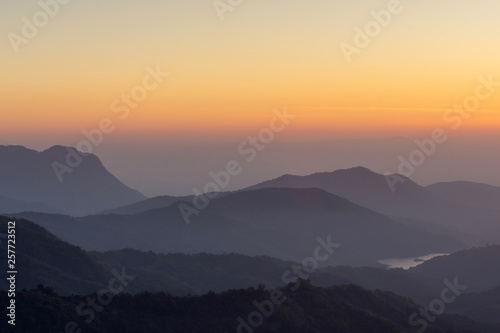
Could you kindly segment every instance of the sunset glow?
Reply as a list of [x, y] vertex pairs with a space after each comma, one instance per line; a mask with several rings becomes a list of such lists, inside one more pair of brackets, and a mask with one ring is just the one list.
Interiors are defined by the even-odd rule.
[[[101, 3], [97, 1], [74, 2], [61, 6], [56, 16], [27, 44], [20, 44], [16, 55], [8, 38], [3, 39], [1, 90], [2, 130], [6, 135], [22, 130], [26, 133], [46, 134], [78, 132], [105, 117], [116, 117], [111, 110], [111, 103], [140, 82], [147, 66], [159, 66], [171, 74], [160, 87], [149, 94], [127, 121], [120, 122], [120, 131], [127, 132], [165, 131], [179, 135], [198, 132], [227, 134], [248, 130], [264, 122], [273, 108], [285, 106], [302, 116], [288, 136], [292, 139], [335, 130], [361, 136], [399, 135], [443, 126], [442, 115], [445, 109], [461, 101], [473, 91], [480, 75], [497, 74], [500, 45], [493, 41], [500, 26], [495, 9], [500, 9], [497, 1], [483, 1], [479, 4], [462, 1], [420, 2], [401, 2], [402, 10], [360, 54], [354, 55], [352, 63], [347, 63], [339, 47], [342, 42], [353, 43], [356, 26], [361, 28], [372, 19], [371, 9], [383, 10], [388, 5], [385, 1], [355, 2], [320, 1], [315, 3], [276, 1], [270, 3], [263, 1], [244, 3], [220, 21], [210, 3], [188, 4], [181, 1], [148, 2], [139, 4], [132, 1]], [[23, 15], [29, 17], [41, 9], [32, 1], [17, 1], [3, 6], [2, 32], [21, 33]], [[500, 93], [480, 105], [486, 111], [476, 114], [467, 124], [469, 131], [499, 130]], [[444, 7], [455, 14], [443, 17], [441, 13]]]

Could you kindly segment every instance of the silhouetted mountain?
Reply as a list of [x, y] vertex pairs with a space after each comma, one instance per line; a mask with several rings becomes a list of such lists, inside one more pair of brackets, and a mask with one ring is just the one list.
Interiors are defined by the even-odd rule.
[[[416, 222], [413, 226], [429, 231], [442, 231], [472, 245], [477, 245], [484, 241], [491, 242], [500, 241], [500, 225], [496, 222], [500, 221], [500, 213], [496, 210], [486, 209], [457, 203], [437, 195], [430, 189], [420, 186], [404, 176], [391, 176], [403, 181], [395, 183], [393, 192], [386, 176], [375, 173], [365, 168], [358, 167], [350, 169], [332, 172], [318, 173], [307, 176], [299, 176], [285, 175], [276, 179], [267, 181], [248, 188], [248, 190], [273, 187], [292, 188], [305, 188], [316, 187], [345, 198], [357, 204], [389, 216], [394, 216], [398, 218], [407, 218], [407, 222]], [[431, 222], [426, 226], [420, 225], [419, 221]]]
[[325, 263], [351, 265], [378, 265], [377, 260], [392, 257], [416, 256], [439, 252], [448, 252], [464, 248], [463, 244], [449, 238], [432, 234], [400, 224], [384, 216], [354, 204], [344, 199], [320, 189], [286, 189], [282, 188], [235, 192], [212, 200], [207, 208], [192, 216], [190, 225], [186, 224], [177, 204], [166, 208], [153, 210], [133, 215], [103, 215], [75, 218], [58, 215], [30, 213], [17, 214], [43, 226], [61, 238], [89, 250], [105, 251], [126, 248], [175, 253], [198, 253], [202, 252], [217, 253], [231, 252], [249, 255], [266, 255], [287, 260], [301, 261], [310, 256], [318, 245], [318, 236], [325, 240], [330, 236], [332, 242], [343, 244]]
[[457, 277], [461, 283], [468, 286], [468, 291], [482, 291], [500, 286], [500, 245], [495, 245], [456, 252], [447, 256], [440, 256], [427, 261], [416, 267], [409, 269], [413, 273], [439, 281], [446, 279], [452, 279]]
[[446, 182], [438, 183], [425, 187], [433, 193], [441, 197], [455, 202], [459, 204], [481, 208], [495, 210], [500, 210], [500, 187], [499, 187], [478, 183], [462, 181], [458, 181], [454, 182]]
[[[496, 333], [500, 329], [499, 325], [489, 326], [471, 320], [466, 317], [442, 314], [430, 322], [422, 319], [422, 315], [417, 315], [423, 323], [416, 323], [413, 327], [408, 323], [411, 313], [419, 313], [419, 308], [409, 300], [387, 292], [371, 292], [355, 286], [340, 286], [326, 289], [315, 287], [302, 279], [285, 287], [271, 291], [263, 288], [255, 288], [227, 291], [219, 294], [211, 292], [203, 296], [187, 297], [176, 297], [162, 293], [142, 293], [134, 296], [126, 295], [113, 295], [107, 305], [89, 304], [89, 300], [100, 300], [98, 295], [63, 297], [57, 296], [51, 289], [42, 287], [36, 290], [19, 292], [16, 298], [18, 304], [17, 317], [16, 326], [7, 325], [7, 319], [0, 322], [1, 332], [61, 332], [71, 322], [74, 330], [99, 333], [176, 332], [204, 333], [209, 332], [251, 332], [274, 333], [278, 332], [311, 333], [392, 333], [425, 331], [431, 333]], [[0, 292], [0, 302], [5, 305], [9, 302], [6, 292]], [[80, 307], [81, 316], [74, 310]]]
[[[88, 256], [86, 252], [77, 247], [62, 241], [41, 227], [29, 221], [21, 219], [15, 219], [15, 228], [16, 242], [15, 246], [17, 271], [21, 272], [17, 276], [16, 285], [18, 289], [25, 288], [32, 288], [40, 284], [51, 285], [63, 294], [80, 293], [88, 293], [103, 287], [108, 279], [104, 268], [93, 259]], [[1, 258], [7, 258], [7, 239], [0, 239], [0, 254]], [[7, 223], [12, 220], [6, 217], [0, 216], [0, 231], [7, 231]], [[8, 280], [0, 279], [0, 289], [6, 289]], [[7, 260], [3, 260], [1, 266], [5, 273], [7, 269]]]
[[[384, 213], [395, 213], [392, 209], [395, 202], [406, 205], [412, 201], [419, 201], [423, 200], [428, 201], [426, 190], [406, 177], [403, 183], [396, 184], [395, 188], [396, 192], [392, 192], [385, 176], [376, 173], [364, 167], [356, 167], [351, 169], [339, 170], [332, 172], [325, 172], [304, 176], [285, 175], [247, 188], [249, 190], [274, 187], [295, 188], [320, 188], [349, 200], [362, 206], [372, 209], [379, 209], [389, 205]], [[403, 207], [400, 212], [404, 212]]]
[[[145, 212], [149, 210], [159, 209], [168, 207], [177, 202], [183, 201], [186, 202], [192, 202], [195, 195], [179, 196], [174, 196], [164, 195], [147, 199], [134, 203], [116, 208], [103, 211], [98, 214], [101, 215], [111, 214], [126, 215], [131, 215]], [[215, 197], [220, 198], [227, 195], [232, 192], [212, 192], [208, 195], [213, 194]]]
[[[25, 202], [41, 202], [60, 211], [75, 215], [84, 215], [146, 199], [137, 191], [129, 188], [107, 171], [100, 161], [95, 155], [79, 153], [73, 148], [59, 146], [55, 146], [42, 152], [38, 152], [21, 146], [0, 146], [0, 195]], [[6, 212], [12, 212], [11, 208]]]
[[57, 213], [61, 212], [60, 210], [50, 207], [43, 203], [24, 202], [24, 201], [8, 198], [4, 196], [0, 196], [0, 213], [8, 214], [12, 214], [20, 212], [29, 212], [29, 211], [45, 213]]
[[[262, 256], [253, 257], [237, 254], [228, 254], [216, 255], [203, 253], [190, 255], [184, 254], [162, 254], [127, 249], [102, 253], [98, 252], [89, 252], [90, 256], [106, 266], [110, 270], [114, 267], [127, 267], [127, 272], [137, 277], [127, 290], [132, 293], [144, 291], [165, 291], [175, 295], [200, 294], [210, 291], [218, 292], [236, 288], [243, 288], [265, 284], [266, 286], [279, 287], [284, 285], [283, 275], [299, 263]], [[343, 266], [320, 268], [307, 276], [317, 286], [329, 287], [334, 285], [349, 284], [355, 284], [371, 290], [384, 290], [393, 292], [399, 295], [409, 297], [422, 304], [428, 304], [443, 288], [443, 281], [437, 281], [414, 274], [402, 269], [387, 269], [367, 267], [355, 268]]]
[[128, 215], [136, 214], [142, 212], [154, 209], [165, 208], [178, 201], [188, 201], [192, 200], [193, 196], [179, 196], [181, 197], [165, 195], [163, 196], [159, 196], [147, 199], [141, 201], [111, 209], [106, 210], [99, 213], [101, 215], [109, 214]]

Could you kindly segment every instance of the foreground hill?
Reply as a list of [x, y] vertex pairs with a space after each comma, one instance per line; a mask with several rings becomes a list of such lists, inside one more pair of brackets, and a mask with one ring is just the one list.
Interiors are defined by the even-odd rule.
[[[201, 296], [180, 298], [161, 293], [156, 294], [142, 293], [134, 296], [124, 295], [114, 295], [108, 305], [100, 306], [100, 312], [95, 312], [90, 306], [84, 307], [95, 295], [86, 296], [61, 297], [54, 294], [50, 289], [40, 288], [36, 290], [19, 292], [16, 298], [18, 305], [16, 327], [9, 326], [6, 320], [1, 321], [0, 326], [2, 332], [62, 332], [69, 322], [74, 329], [80, 329], [85, 332], [105, 333], [168, 332], [257, 332], [346, 333], [400, 333], [404, 331], [413, 333], [420, 329], [430, 333], [461, 333], [498, 332], [500, 326], [488, 326], [473, 321], [465, 317], [441, 315], [432, 323], [426, 322], [411, 327], [409, 323], [409, 316], [419, 311], [416, 305], [407, 299], [385, 292], [371, 292], [355, 286], [341, 286], [326, 289], [315, 287], [303, 280], [271, 292], [262, 288], [254, 289], [231, 290], [219, 294], [211, 293]], [[0, 302], [5, 305], [8, 300], [5, 292], [0, 292]], [[75, 310], [80, 304], [84, 305], [82, 316], [78, 316]]]
[[432, 253], [446, 253], [463, 248], [463, 244], [450, 238], [429, 233], [407, 226], [320, 189], [289, 189], [283, 188], [236, 192], [212, 200], [207, 208], [191, 218], [191, 223], [187, 225], [177, 205], [133, 215], [104, 215], [76, 218], [54, 215], [29, 213], [17, 214], [41, 225], [62, 239], [89, 250], [105, 251], [127, 248], [166, 253], [218, 253], [231, 252], [249, 255], [265, 255], [286, 260], [301, 261], [313, 255], [320, 238], [325, 242], [342, 244], [323, 264], [337, 264], [357, 266], [367, 265], [378, 266], [377, 260], [393, 257], [417, 256]]
[[[102, 287], [107, 278], [104, 267], [88, 256], [86, 252], [77, 247], [62, 241], [41, 227], [27, 220], [17, 219], [15, 224], [16, 240], [15, 248], [16, 252], [16, 265], [19, 272], [16, 283], [18, 288], [31, 288], [39, 284], [50, 285], [56, 287], [58, 291], [64, 294], [79, 293], [87, 293]], [[7, 239], [0, 239], [0, 257], [7, 258]], [[5, 217], [0, 217], [0, 231], [6, 231], [9, 219]], [[0, 289], [7, 289], [7, 279], [0, 279]], [[7, 260], [2, 260], [2, 271], [7, 271]]]
[[[84, 215], [135, 202], [145, 199], [139, 192], [128, 187], [107, 171], [98, 158], [94, 155], [77, 153], [74, 148], [58, 146], [40, 152], [20, 146], [0, 146], [0, 195], [8, 198], [25, 202], [38, 202], [58, 210], [60, 212], [66, 212], [73, 215]], [[3, 213], [17, 213], [16, 209], [33, 210], [38, 208], [25, 208], [6, 207]], [[68, 171], [61, 174], [59, 179], [54, 169], [54, 164]], [[46, 211], [43, 207], [39, 210]], [[68, 157], [70, 162], [68, 168]]]

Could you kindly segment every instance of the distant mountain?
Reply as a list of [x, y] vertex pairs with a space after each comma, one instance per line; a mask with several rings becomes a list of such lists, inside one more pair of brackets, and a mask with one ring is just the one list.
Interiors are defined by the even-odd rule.
[[433, 193], [441, 197], [455, 202], [464, 205], [487, 209], [498, 210], [500, 211], [500, 187], [478, 183], [462, 181], [458, 181], [454, 182], [446, 182], [438, 183], [425, 187]]
[[[190, 297], [177, 297], [162, 293], [143, 293], [136, 295], [114, 295], [105, 306], [99, 305], [99, 295], [60, 297], [48, 288], [19, 292], [15, 300], [23, 305], [17, 307], [16, 316], [25, 320], [17, 319], [16, 326], [9, 325], [5, 319], [0, 322], [0, 330], [5, 333], [60, 332], [66, 327], [75, 332], [79, 330], [94, 333], [120, 332], [125, 333], [148, 332], [152, 333], [175, 332], [203, 333], [208, 332], [271, 333], [275, 332], [328, 333], [392, 333], [425, 331], [431, 333], [498, 333], [500, 325], [488, 325], [472, 321], [468, 317], [444, 314], [425, 320], [419, 307], [409, 300], [389, 292], [371, 291], [352, 285], [327, 288], [318, 288], [303, 280], [297, 282], [272, 291], [261, 288], [231, 290], [221, 293], [210, 292], [202, 296]], [[0, 302], [6, 305], [9, 301], [6, 292], [0, 292]], [[411, 326], [408, 319], [414, 314], [420, 320]], [[82, 305], [80, 317], [74, 313]], [[97, 299], [92, 305], [88, 302]]]
[[179, 196], [181, 197], [165, 195], [163, 196], [159, 196], [147, 199], [141, 201], [126, 205], [111, 209], [106, 210], [99, 213], [101, 215], [111, 214], [128, 215], [136, 214], [142, 212], [154, 209], [165, 208], [178, 201], [188, 201], [192, 200], [193, 196]]
[[12, 214], [20, 212], [29, 212], [29, 211], [45, 213], [56, 213], [63, 212], [57, 209], [50, 207], [43, 203], [24, 202], [24, 201], [8, 198], [0, 195], [0, 213], [8, 214]]
[[[329, 192], [345, 198], [357, 204], [386, 215], [401, 218], [406, 218], [408, 223], [416, 222], [413, 226], [429, 231], [440, 231], [466, 242], [471, 246], [479, 244], [483, 241], [489, 242], [500, 241], [500, 211], [491, 209], [479, 208], [474, 206], [456, 202], [437, 194], [429, 188], [422, 187], [406, 177], [398, 176], [401, 181], [396, 184], [393, 192], [389, 185], [387, 177], [362, 167], [348, 169], [331, 172], [318, 173], [306, 176], [285, 175], [250, 187], [246, 190], [275, 187], [290, 188], [320, 188]], [[418, 221], [424, 221], [431, 222], [426, 226], [422, 227]]]
[[446, 279], [451, 279], [457, 277], [461, 284], [468, 285], [468, 292], [483, 291], [500, 286], [500, 245], [495, 245], [456, 252], [450, 255], [437, 257], [427, 261], [416, 267], [409, 269], [412, 273], [439, 281]]
[[[177, 202], [192, 202], [195, 195], [179, 196], [174, 196], [164, 195], [147, 199], [137, 202], [123, 206], [112, 209], [109, 209], [101, 212], [97, 215], [115, 214], [122, 215], [131, 215], [145, 212], [149, 210], [159, 209], [168, 207]], [[232, 192], [211, 192], [215, 197], [220, 198], [227, 195]]]
[[[26, 202], [37, 202], [52, 207], [61, 213], [65, 212], [74, 215], [85, 215], [108, 209], [146, 199], [141, 193], [128, 187], [107, 171], [100, 161], [95, 155], [79, 153], [73, 148], [60, 146], [55, 146], [42, 152], [35, 151], [21, 146], [0, 146], [0, 195], [9, 198]], [[6, 206], [4, 211], [9, 214], [16, 211]], [[37, 208], [43, 211], [47, 210], [44, 206]], [[26, 210], [34, 210], [32, 206]]]
[[167, 253], [216, 253], [232, 252], [250, 255], [265, 255], [288, 260], [300, 261], [312, 255], [318, 244], [317, 237], [326, 240], [330, 236], [331, 242], [342, 244], [325, 263], [360, 266], [364, 265], [381, 266], [376, 261], [385, 258], [425, 255], [429, 253], [448, 252], [464, 248], [463, 244], [453, 239], [433, 234], [407, 226], [320, 189], [290, 189], [282, 188], [235, 192], [212, 200], [208, 206], [193, 218], [189, 226], [184, 220], [177, 204], [166, 208], [151, 210], [133, 215], [100, 215], [75, 218], [59, 215], [24, 213], [16, 215], [32, 220], [48, 229], [60, 238], [89, 250], [105, 251], [127, 248]]
[[292, 188], [319, 188], [347, 199], [355, 203], [368, 208], [377, 210], [383, 213], [389, 213], [397, 215], [396, 203], [403, 206], [399, 206], [400, 212], [404, 214], [406, 207], [411, 202], [428, 201], [428, 192], [423, 188], [406, 177], [404, 182], [396, 184], [395, 188], [395, 192], [392, 192], [385, 176], [376, 173], [364, 167], [356, 167], [351, 169], [339, 170], [332, 172], [323, 172], [305, 176], [285, 175], [247, 188], [246, 190], [251, 190], [263, 188], [277, 187]]

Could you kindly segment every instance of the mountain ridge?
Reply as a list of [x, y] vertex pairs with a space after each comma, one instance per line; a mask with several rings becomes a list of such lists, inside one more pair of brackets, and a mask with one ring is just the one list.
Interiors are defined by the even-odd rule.
[[61, 213], [65, 212], [74, 215], [83, 215], [90, 214], [113, 207], [139, 201], [147, 198], [138, 191], [129, 188], [108, 171], [96, 155], [79, 152], [74, 148], [58, 145], [42, 151], [38, 151], [21, 146], [0, 146], [0, 195], [8, 198], [25, 202], [40, 202], [56, 210]]

